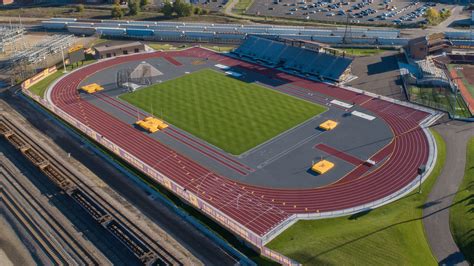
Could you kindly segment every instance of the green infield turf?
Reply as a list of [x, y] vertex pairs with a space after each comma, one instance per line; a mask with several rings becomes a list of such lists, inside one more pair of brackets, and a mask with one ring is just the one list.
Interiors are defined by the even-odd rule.
[[326, 108], [255, 84], [241, 81], [210, 69], [205, 69], [181, 77], [145, 88], [132, 93], [121, 95], [120, 98], [150, 113], [153, 111], [154, 115], [162, 118], [168, 122], [234, 155], [240, 154], [260, 144], [326, 110]]
[[269, 243], [267, 247], [277, 251], [305, 265], [437, 265], [436, 260], [433, 256], [426, 239], [421, 217], [423, 206], [431, 189], [443, 167], [446, 155], [446, 149], [444, 141], [440, 135], [433, 131], [438, 149], [438, 155], [435, 167], [429, 177], [422, 185], [422, 195], [415, 191], [404, 197], [392, 203], [368, 212], [338, 218], [307, 221], [299, 221]]
[[467, 155], [464, 179], [454, 199], [450, 212], [450, 226], [454, 239], [467, 260], [472, 264], [474, 263], [474, 138], [471, 138], [467, 147]]

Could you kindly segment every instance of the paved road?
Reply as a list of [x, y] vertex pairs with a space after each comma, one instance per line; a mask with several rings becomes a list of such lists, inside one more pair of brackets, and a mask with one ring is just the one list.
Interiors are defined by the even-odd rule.
[[139, 209], [159, 226], [179, 242], [206, 265], [232, 265], [236, 263], [236, 260], [207, 237], [164, 205], [156, 200], [151, 199], [149, 195], [122, 173], [98, 156], [87, 149], [84, 148], [82, 143], [75, 139], [62, 129], [17, 96], [12, 96], [9, 92], [0, 93], [0, 98], [2, 98], [21, 114], [35, 127], [46, 134], [58, 144], [61, 148], [70, 153], [74, 158], [82, 163], [122, 196]]
[[437, 259], [440, 265], [468, 265], [456, 244], [451, 234], [449, 222], [449, 209], [464, 175], [467, 142], [470, 137], [474, 136], [474, 124], [451, 121], [437, 125], [435, 128], [443, 137], [446, 143], [447, 149], [445, 166], [437, 180], [435, 185], [430, 193], [423, 212], [423, 221], [428, 240], [434, 255]]

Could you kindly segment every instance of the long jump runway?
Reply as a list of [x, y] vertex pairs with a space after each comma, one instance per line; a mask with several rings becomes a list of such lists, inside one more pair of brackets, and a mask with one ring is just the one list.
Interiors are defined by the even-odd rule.
[[[262, 237], [294, 214], [308, 214], [342, 210], [355, 207], [372, 202], [392, 194], [403, 188], [417, 177], [417, 168], [428, 161], [429, 147], [427, 136], [418, 124], [430, 114], [403, 106], [390, 103], [380, 99], [360, 94], [334, 86], [307, 80], [278, 71], [242, 61], [199, 48], [192, 48], [184, 51], [160, 52], [132, 55], [105, 60], [83, 68], [63, 77], [48, 91], [51, 104], [79, 121], [158, 171], [257, 235]], [[211, 59], [229, 66], [245, 68], [286, 81], [306, 90], [331, 98], [355, 104], [382, 119], [392, 131], [394, 136], [390, 143], [370, 158], [381, 163], [375, 170], [363, 168], [363, 164], [353, 170], [350, 178], [323, 187], [299, 189], [277, 189], [243, 183], [214, 172], [145, 134], [80, 97], [78, 90], [79, 84], [89, 76], [118, 64], [135, 61], [141, 61], [152, 57], [164, 57], [175, 65], [182, 64], [176, 59], [180, 57]], [[254, 168], [240, 165], [227, 158], [226, 161], [242, 171], [251, 172]], [[355, 158], [344, 156], [347, 161]]]

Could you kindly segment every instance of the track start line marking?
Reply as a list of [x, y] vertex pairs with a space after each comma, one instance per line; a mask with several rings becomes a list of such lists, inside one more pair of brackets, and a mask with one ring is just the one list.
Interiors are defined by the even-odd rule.
[[353, 105], [340, 101], [336, 100], [333, 100], [329, 103], [334, 104], [340, 106], [341, 106], [348, 109], [353, 107]]
[[224, 65], [220, 64], [216, 64], [215, 67], [219, 68], [220, 69], [227, 70], [231, 67]]
[[354, 111], [352, 112], [351, 113], [351, 114], [362, 118], [370, 121], [374, 120], [376, 117], [369, 115], [358, 111]]

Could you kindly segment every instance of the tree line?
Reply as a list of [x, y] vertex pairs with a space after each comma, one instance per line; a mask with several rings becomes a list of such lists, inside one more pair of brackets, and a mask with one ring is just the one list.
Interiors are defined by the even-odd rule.
[[[160, 10], [160, 11], [164, 16], [169, 17], [184, 17], [194, 15], [205, 15], [209, 13], [209, 10], [198, 7], [194, 7], [192, 4], [184, 2], [183, 0], [176, 0], [172, 2], [168, 0], [163, 3], [163, 5]], [[149, 4], [149, 0], [127, 0], [127, 8], [123, 8], [121, 5], [120, 0], [116, 0], [112, 8], [111, 13], [112, 18], [119, 19], [124, 17], [125, 15], [134, 16], [138, 15], [141, 10], [143, 10], [145, 6]]]

